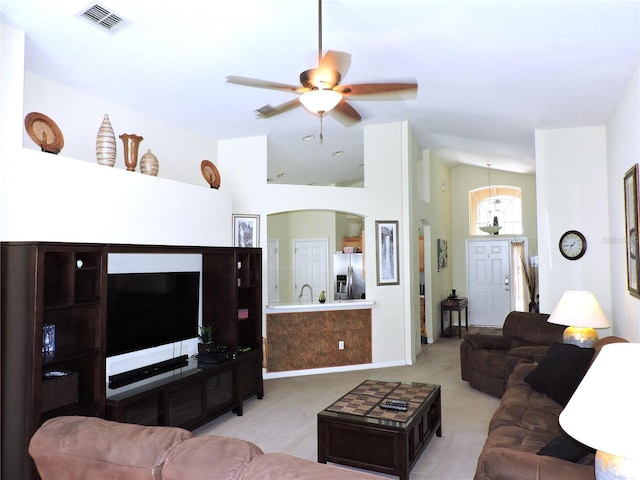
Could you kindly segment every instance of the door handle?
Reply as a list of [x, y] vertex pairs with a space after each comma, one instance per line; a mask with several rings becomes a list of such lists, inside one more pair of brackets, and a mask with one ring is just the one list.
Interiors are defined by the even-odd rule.
[[505, 291], [509, 291], [509, 289], [510, 281], [508, 276], [505, 276], [504, 280], [505, 290]]

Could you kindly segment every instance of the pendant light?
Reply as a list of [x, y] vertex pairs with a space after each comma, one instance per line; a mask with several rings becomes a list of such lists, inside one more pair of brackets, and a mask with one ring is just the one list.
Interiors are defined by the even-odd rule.
[[[489, 221], [488, 225], [479, 227], [481, 231], [485, 232], [485, 233], [497, 235], [502, 227], [498, 223], [498, 217], [493, 215], [493, 221], [492, 225]], [[491, 175], [490, 164], [487, 164], [488, 170], [489, 189], [488, 187], [489, 194], [489, 198], [491, 198]], [[496, 198], [493, 202], [497, 211], [497, 206], [500, 202], [500, 200]], [[492, 212], [490, 210], [490, 218]], [[497, 195], [497, 188], [496, 190], [496, 197]]]

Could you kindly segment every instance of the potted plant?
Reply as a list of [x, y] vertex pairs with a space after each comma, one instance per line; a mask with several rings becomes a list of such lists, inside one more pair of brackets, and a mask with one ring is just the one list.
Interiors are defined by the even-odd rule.
[[200, 326], [200, 332], [197, 337], [200, 339], [201, 343], [198, 344], [198, 352], [202, 354], [208, 354], [213, 352], [215, 345], [213, 334], [216, 329], [216, 325], [215, 324], [204, 325], [204, 324]]

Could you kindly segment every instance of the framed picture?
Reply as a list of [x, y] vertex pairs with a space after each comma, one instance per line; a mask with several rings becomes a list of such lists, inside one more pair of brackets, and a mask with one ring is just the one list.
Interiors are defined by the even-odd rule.
[[448, 265], [448, 245], [447, 240], [443, 239], [438, 239], [437, 242], [438, 266], [438, 271], [443, 268], [446, 268]]
[[376, 237], [377, 285], [397, 285], [400, 283], [399, 278], [399, 268], [398, 247], [399, 243], [398, 232], [398, 221], [375, 221]]
[[636, 164], [625, 173], [624, 180], [625, 229], [627, 265], [627, 276], [628, 290], [631, 295], [640, 298], [640, 287], [639, 283], [640, 273], [640, 266], [638, 236], [638, 225], [640, 213], [638, 186], [638, 164]]
[[250, 248], [259, 246], [259, 215], [239, 215], [233, 214], [233, 245], [236, 247], [246, 247]]

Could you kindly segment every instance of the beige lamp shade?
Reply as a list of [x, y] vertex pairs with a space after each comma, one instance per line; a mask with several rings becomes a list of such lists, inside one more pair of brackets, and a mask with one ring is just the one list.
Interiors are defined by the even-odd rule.
[[610, 325], [599, 304], [593, 293], [585, 291], [566, 291], [563, 295], [547, 321], [551, 323], [563, 325], [567, 326], [563, 334], [563, 342], [567, 344], [573, 344], [585, 348], [591, 347], [599, 338], [596, 328], [608, 328]]
[[594, 294], [587, 291], [566, 291], [553, 311], [548, 319], [549, 323], [557, 324], [575, 327], [584, 327], [598, 329], [609, 328], [610, 324], [600, 306]]
[[560, 426], [573, 438], [599, 451], [628, 459], [640, 460], [640, 447], [638, 436], [640, 429], [640, 389], [637, 381], [638, 375], [637, 371], [640, 364], [640, 343], [613, 343], [603, 347], [559, 417]]

